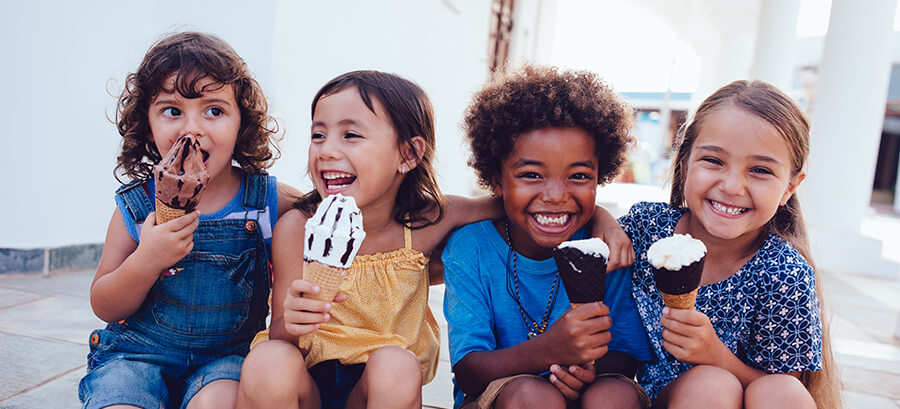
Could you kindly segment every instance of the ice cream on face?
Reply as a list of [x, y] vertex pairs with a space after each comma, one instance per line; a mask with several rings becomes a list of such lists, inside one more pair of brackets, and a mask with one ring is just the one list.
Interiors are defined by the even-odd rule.
[[349, 268], [365, 237], [361, 213], [352, 197], [336, 194], [327, 197], [320, 203], [315, 214], [307, 220], [305, 227], [305, 243], [304, 258], [308, 261], [314, 261], [326, 265], [341, 268]]
[[554, 248], [553, 255], [563, 283], [571, 303], [575, 306], [580, 304], [597, 301], [602, 301], [605, 289], [605, 281], [609, 252], [609, 248], [603, 240], [598, 238], [592, 238], [581, 240], [567, 241]]
[[156, 199], [171, 208], [184, 210], [188, 213], [197, 207], [203, 189], [208, 185], [209, 175], [203, 162], [203, 155], [198, 141], [189, 133], [178, 138], [174, 144], [158, 164], [154, 166], [153, 171], [156, 189]]

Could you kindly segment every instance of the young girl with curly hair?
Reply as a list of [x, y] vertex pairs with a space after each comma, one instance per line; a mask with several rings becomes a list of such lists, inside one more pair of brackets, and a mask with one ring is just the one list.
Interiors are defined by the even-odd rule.
[[[700, 104], [690, 123], [679, 134], [673, 168], [673, 183], [669, 203], [637, 203], [620, 221], [633, 240], [638, 258], [634, 267], [633, 294], [657, 359], [639, 368], [638, 379], [654, 401], [654, 408], [838, 408], [840, 400], [827, 328], [822, 317], [820, 280], [810, 257], [807, 236], [796, 191], [806, 176], [804, 169], [809, 151], [809, 124], [802, 110], [788, 96], [770, 84], [758, 81], [736, 81], [717, 90]], [[646, 254], [651, 244], [674, 234], [689, 234], [707, 247], [695, 309], [665, 308]]]
[[[224, 408], [234, 406], [242, 361], [255, 334], [264, 328], [268, 309], [270, 239], [278, 215], [291, 205], [283, 196], [290, 190], [263, 172], [272, 163], [276, 123], [267, 113], [266, 99], [241, 57], [223, 40], [205, 33], [181, 32], [161, 39], [150, 48], [136, 72], [129, 74], [118, 102], [117, 127], [123, 138], [116, 176], [131, 180], [116, 191], [117, 207], [111, 218], [101, 259], [91, 286], [90, 299], [95, 314], [109, 325], [91, 333], [87, 375], [80, 381], [79, 394], [85, 408], [120, 407]], [[161, 224], [156, 223], [154, 202], [155, 190], [151, 169], [182, 135], [191, 134], [199, 144], [209, 181], [195, 211]]]

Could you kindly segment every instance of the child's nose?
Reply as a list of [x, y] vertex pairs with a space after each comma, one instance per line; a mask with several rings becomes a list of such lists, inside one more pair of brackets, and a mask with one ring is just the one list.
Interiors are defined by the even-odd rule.
[[565, 200], [566, 196], [566, 191], [564, 183], [556, 181], [548, 181], [548, 182], [544, 191], [544, 200], [550, 202], [561, 202]]
[[731, 195], [739, 195], [743, 193], [746, 185], [746, 178], [743, 172], [737, 170], [733, 170], [726, 173], [722, 184], [722, 188], [725, 193]]
[[321, 142], [314, 144], [318, 147], [317, 158], [323, 160], [335, 159], [340, 157], [340, 150], [339, 150], [337, 138], [331, 138], [325, 137]]
[[202, 123], [202, 119], [194, 115], [185, 115], [182, 123], [182, 127], [181, 131], [179, 135], [192, 134], [196, 139], [204, 135]]

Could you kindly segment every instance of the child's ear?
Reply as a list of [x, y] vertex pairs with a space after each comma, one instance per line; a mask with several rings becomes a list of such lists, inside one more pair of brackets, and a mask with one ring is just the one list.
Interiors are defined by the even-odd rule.
[[799, 186], [805, 179], [806, 175], [802, 170], [795, 175], [791, 179], [789, 183], [788, 188], [783, 195], [780, 201], [779, 205], [784, 206]]
[[415, 136], [410, 139], [408, 143], [404, 143], [401, 148], [401, 162], [399, 172], [404, 173], [411, 171], [419, 164], [425, 152], [427, 144], [424, 138], [420, 136]]
[[493, 178], [491, 183], [490, 185], [492, 196], [497, 197], [502, 197], [503, 195], [502, 185], [500, 182], [500, 177], [498, 176]]

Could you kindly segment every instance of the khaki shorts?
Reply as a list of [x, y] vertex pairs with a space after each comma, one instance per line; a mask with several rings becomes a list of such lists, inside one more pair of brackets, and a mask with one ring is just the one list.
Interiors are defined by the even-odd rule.
[[[467, 398], [460, 407], [459, 409], [493, 409], [496, 400], [503, 388], [511, 382], [518, 379], [525, 378], [534, 378], [542, 380], [546, 382], [545, 378], [536, 375], [528, 374], [520, 374], [496, 379], [489, 384], [483, 393], [476, 398]], [[596, 375], [596, 379], [607, 377], [614, 377], [626, 382], [632, 386], [638, 395], [643, 408], [650, 408], [651, 402], [643, 388], [632, 379], [619, 374], [609, 373]]]

